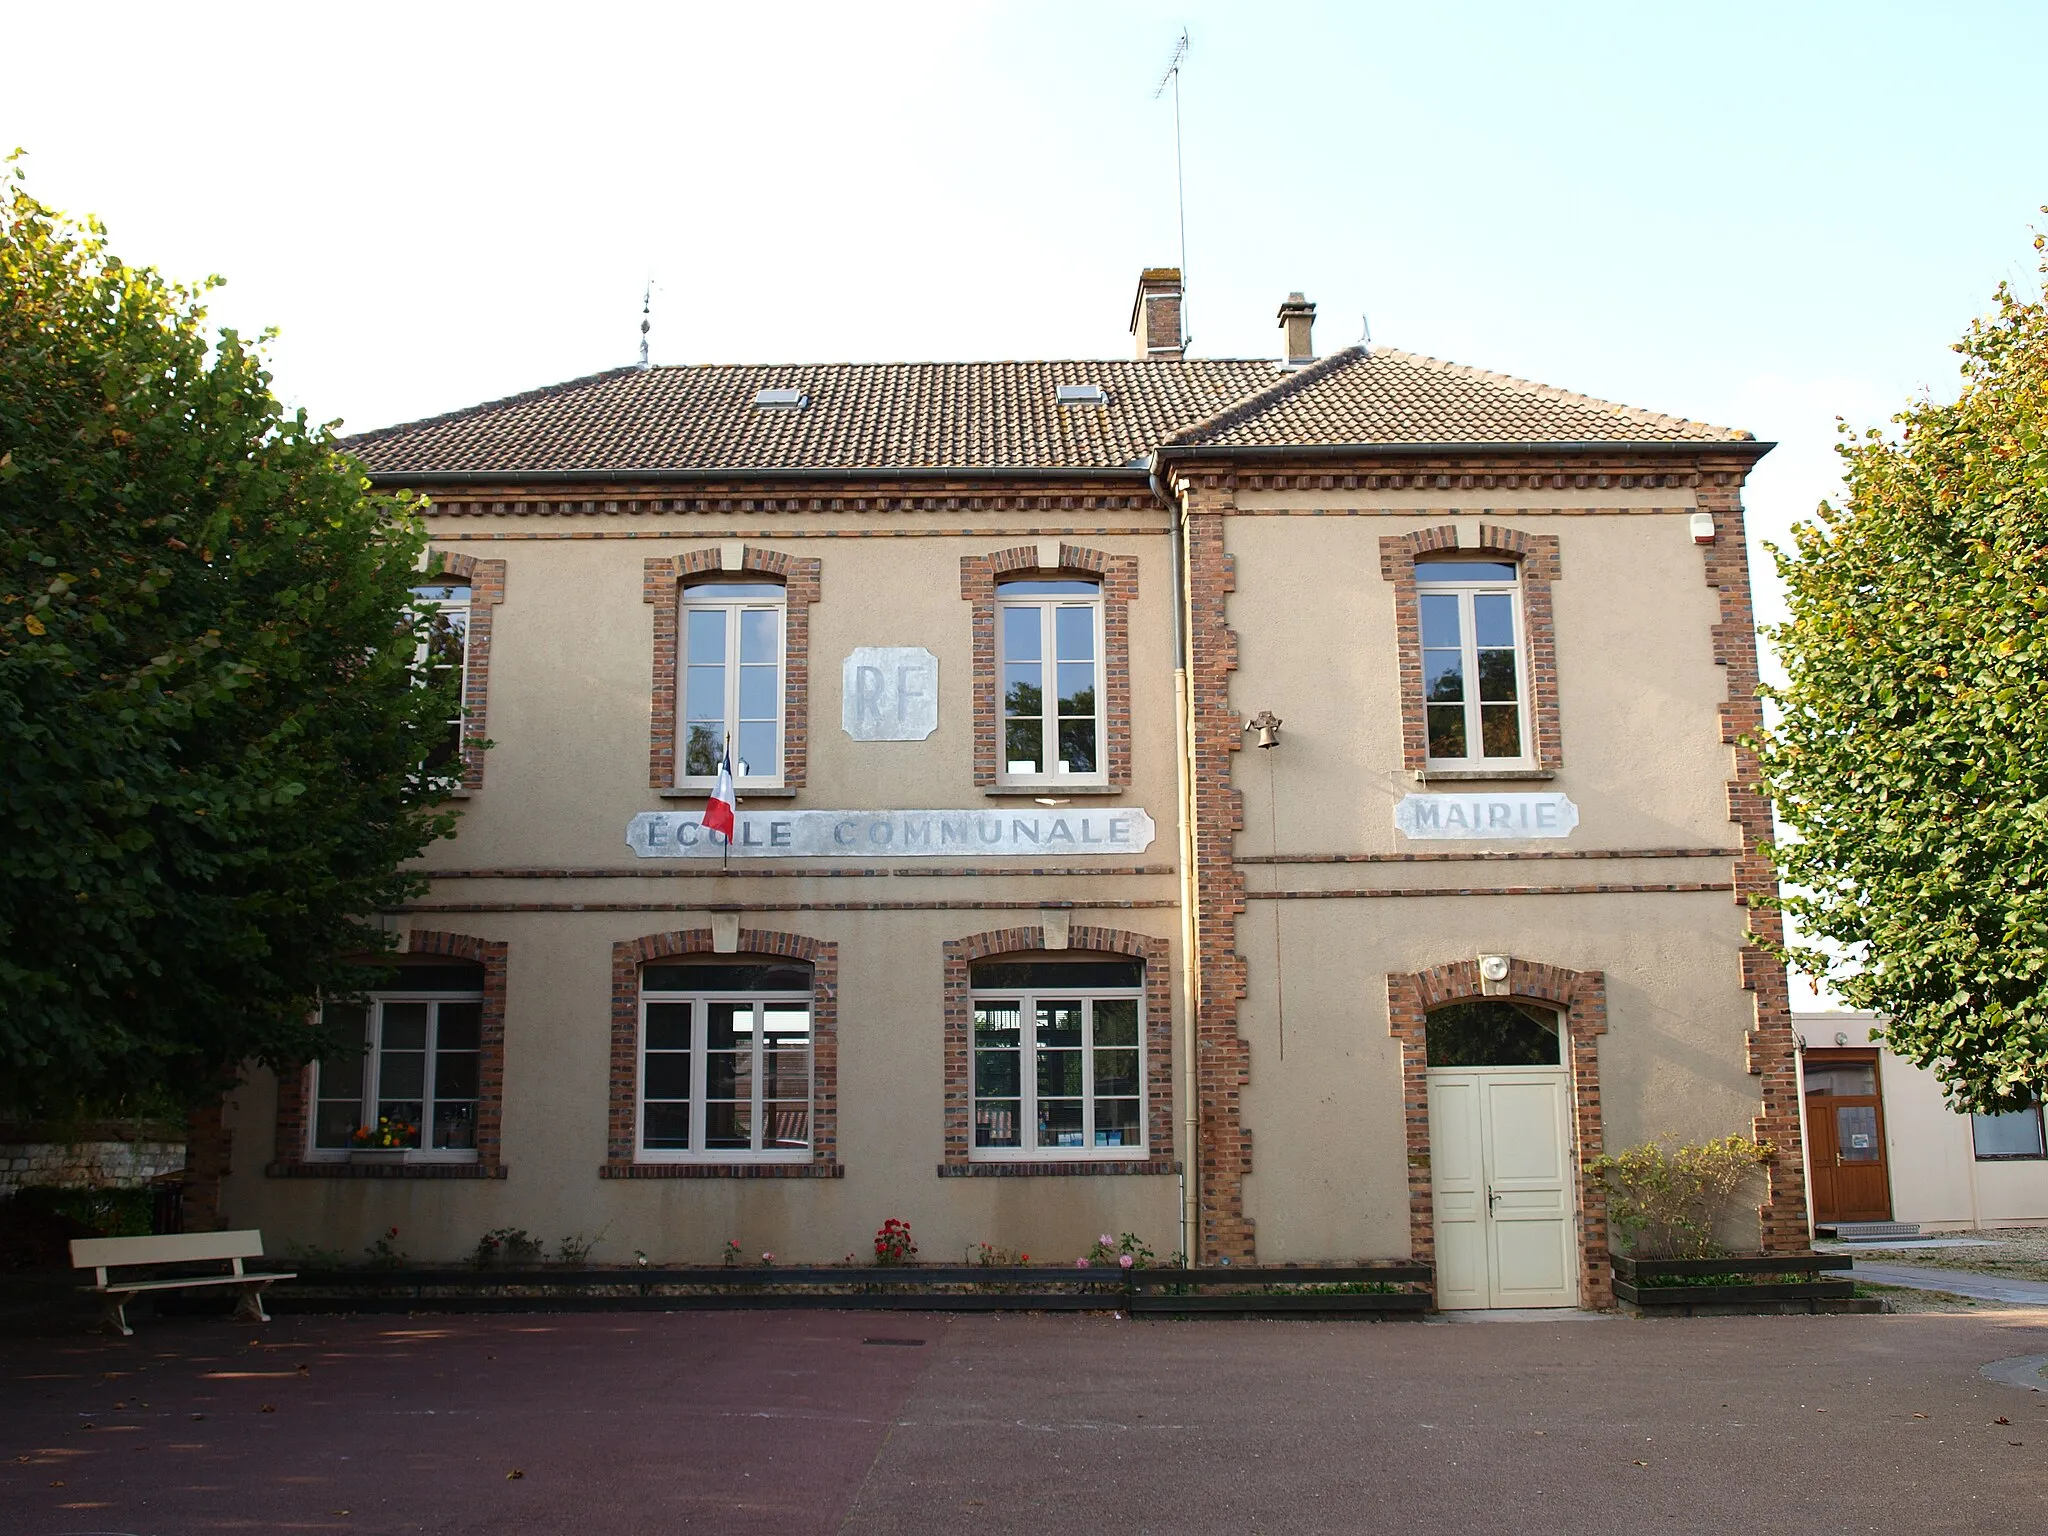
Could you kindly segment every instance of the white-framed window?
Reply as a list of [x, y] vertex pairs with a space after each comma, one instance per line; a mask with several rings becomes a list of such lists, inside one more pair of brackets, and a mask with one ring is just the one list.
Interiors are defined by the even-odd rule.
[[731, 743], [736, 786], [781, 787], [783, 778], [786, 591], [779, 583], [702, 580], [689, 581], [682, 594], [679, 705], [683, 734], [679, 785], [711, 787], [726, 743]]
[[636, 1160], [644, 1162], [806, 1161], [812, 1152], [813, 1038], [810, 967], [789, 961], [694, 963], [643, 966], [636, 1099]]
[[2038, 1160], [2048, 1157], [2048, 1146], [2044, 1146], [2042, 1115], [2038, 1104], [2016, 1111], [1998, 1114], [1972, 1114], [1973, 1147], [1976, 1160]]
[[1498, 560], [1445, 559], [1418, 562], [1415, 567], [1421, 636], [1428, 766], [1521, 766], [1531, 761], [1523, 616], [1518, 566]]
[[409, 1162], [462, 1162], [476, 1159], [483, 993], [482, 967], [472, 964], [405, 967], [391, 984], [356, 1001], [326, 1003], [322, 1016], [344, 1044], [315, 1065], [309, 1155], [314, 1160], [345, 1160], [352, 1149], [380, 1145], [379, 1127], [393, 1128]]
[[980, 1160], [1039, 1160], [1143, 1157], [1146, 1145], [1143, 961], [1099, 958], [1084, 961], [978, 962], [970, 971], [974, 1094], [970, 1158]]
[[454, 675], [456, 708], [436, 746], [428, 753], [422, 765], [427, 774], [461, 778], [463, 771], [464, 718], [468, 693], [468, 649], [472, 588], [463, 583], [431, 583], [411, 588], [412, 608], [428, 620], [428, 632], [417, 648], [414, 669], [423, 684]]
[[1100, 586], [1091, 581], [1020, 579], [997, 585], [997, 618], [1002, 720], [1002, 783], [1052, 782], [1102, 784], [1107, 782], [1104, 740], [1103, 606]]

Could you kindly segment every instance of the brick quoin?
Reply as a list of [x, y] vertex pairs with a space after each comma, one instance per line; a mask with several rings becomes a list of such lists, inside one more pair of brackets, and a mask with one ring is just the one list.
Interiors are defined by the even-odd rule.
[[1783, 941], [1781, 913], [1757, 903], [1778, 894], [1778, 880], [1766, 850], [1774, 832], [1771, 805], [1760, 784], [1760, 764], [1744, 739], [1762, 727], [1757, 644], [1740, 492], [1747, 465], [1722, 467], [1703, 462], [1698, 493], [1699, 506], [1713, 515], [1717, 539], [1703, 548], [1705, 582], [1719, 593], [1720, 621], [1713, 629], [1714, 657], [1728, 672], [1727, 699], [1720, 706], [1721, 742], [1733, 749], [1734, 778], [1727, 785], [1729, 819], [1740, 828], [1742, 849], [1734, 864], [1735, 899], [1746, 907], [1749, 940], [1739, 954], [1742, 983], [1754, 996], [1755, 1026], [1746, 1037], [1747, 1069], [1761, 1079], [1761, 1110], [1752, 1123], [1752, 1140], [1775, 1149], [1767, 1167], [1766, 1199], [1759, 1210], [1762, 1247], [1767, 1252], [1798, 1252], [1810, 1246], [1795, 1038], [1785, 966], [1761, 944]]
[[[649, 787], [666, 790], [677, 784], [677, 682], [680, 642], [680, 596], [683, 577], [722, 570], [722, 544], [710, 542], [679, 555], [647, 558], [643, 573], [643, 601], [653, 607], [652, 684], [650, 702]], [[803, 788], [807, 772], [809, 705], [808, 678], [809, 611], [820, 600], [822, 561], [815, 557], [799, 557], [758, 545], [743, 545], [741, 570], [777, 577], [785, 591], [784, 787]]]
[[[1559, 537], [1482, 523], [1476, 529], [1476, 546], [1466, 546], [1467, 552], [1505, 555], [1519, 565], [1529, 682], [1531, 720], [1538, 766], [1555, 772], [1563, 763], [1551, 584], [1561, 576]], [[1398, 667], [1400, 683], [1403, 768], [1413, 773], [1426, 769], [1427, 737], [1424, 707], [1419, 609], [1415, 571], [1418, 556], [1461, 549], [1458, 524], [1444, 524], [1399, 535], [1384, 535], [1380, 541], [1382, 576], [1394, 584]]]
[[265, 1172], [272, 1177], [460, 1179], [507, 1177], [502, 1155], [507, 958], [510, 948], [505, 942], [434, 930], [414, 929], [407, 934], [404, 955], [440, 955], [479, 963], [484, 973], [479, 1049], [479, 1092], [476, 1159], [471, 1163], [358, 1166], [346, 1162], [309, 1161], [314, 1068], [310, 1064], [278, 1073], [278, 1102], [273, 1161]]
[[1104, 643], [1103, 672], [1104, 762], [1109, 786], [1128, 789], [1131, 779], [1132, 744], [1129, 606], [1138, 596], [1138, 558], [1062, 543], [1057, 568], [1042, 568], [1036, 543], [961, 558], [961, 595], [971, 606], [973, 782], [984, 789], [999, 783], [1001, 722], [997, 671], [996, 602], [998, 579], [1028, 572], [1048, 578], [1074, 573], [1096, 578], [1102, 591]]
[[749, 959], [778, 958], [806, 961], [812, 972], [813, 1081], [811, 1158], [803, 1163], [637, 1163], [635, 1133], [642, 966], [662, 959], [715, 953], [711, 929], [665, 931], [614, 943], [612, 950], [612, 1015], [607, 1148], [599, 1176], [608, 1179], [761, 1179], [843, 1176], [836, 1158], [837, 1060], [837, 943], [792, 933], [742, 928], [737, 935], [737, 953], [717, 956], [721, 962], [742, 963]]
[[1241, 1095], [1251, 1078], [1250, 1046], [1238, 1032], [1239, 1007], [1246, 990], [1246, 962], [1237, 951], [1237, 921], [1245, 909], [1245, 880], [1236, 862], [1236, 836], [1242, 827], [1242, 795], [1232, 787], [1233, 754], [1242, 748], [1240, 718], [1230, 698], [1230, 677], [1237, 664], [1237, 639], [1227, 620], [1227, 599], [1234, 586], [1232, 557], [1226, 552], [1226, 515], [1234, 506], [1234, 486], [1229, 476], [1202, 474], [1183, 479], [1189, 645], [1197, 992], [1195, 1025], [1198, 1138], [1199, 1255], [1201, 1263], [1256, 1262], [1255, 1225], [1244, 1209], [1244, 1179], [1252, 1168], [1252, 1134], [1242, 1123]]
[[[1604, 1152], [1597, 1040], [1608, 1028], [1604, 972], [1578, 972], [1511, 958], [1505, 995], [1558, 1009], [1565, 1017], [1569, 1049], [1566, 1062], [1573, 1101], [1572, 1139], [1577, 1171], [1576, 1225], [1581, 1306], [1599, 1309], [1613, 1304], [1605, 1185], [1591, 1168]], [[1411, 1258], [1434, 1265], [1435, 1255], [1430, 1127], [1427, 1085], [1427, 1013], [1446, 1004], [1485, 994], [1476, 960], [1464, 960], [1409, 974], [1387, 975], [1390, 1032], [1401, 1044]]]
[[506, 560], [476, 558], [465, 553], [436, 550], [432, 553], [433, 568], [452, 581], [467, 582], [472, 590], [466, 644], [466, 680], [464, 685], [462, 743], [463, 773], [462, 786], [466, 791], [481, 789], [484, 779], [488, 684], [495, 608], [503, 602], [506, 584]]
[[943, 1042], [944, 1078], [941, 1176], [1052, 1176], [1179, 1173], [1173, 1142], [1172, 975], [1168, 940], [1114, 929], [1073, 925], [1062, 958], [1089, 952], [1139, 956], [1144, 960], [1147, 1157], [1127, 1160], [1051, 1159], [1039, 1162], [1001, 1161], [975, 1162], [972, 1158], [972, 1092], [971, 963], [996, 956], [1033, 955], [1045, 950], [1044, 928], [1034, 925], [978, 933], [945, 942], [943, 965]]

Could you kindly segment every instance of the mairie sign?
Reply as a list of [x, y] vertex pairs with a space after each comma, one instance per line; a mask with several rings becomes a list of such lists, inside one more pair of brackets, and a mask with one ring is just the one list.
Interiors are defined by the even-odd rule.
[[1405, 795], [1395, 806], [1395, 825], [1407, 838], [1419, 840], [1500, 840], [1565, 838], [1578, 825], [1579, 809], [1562, 793], [1500, 793], [1416, 794]]
[[794, 858], [957, 857], [1014, 857], [1065, 858], [1139, 853], [1149, 846], [1155, 835], [1154, 821], [1143, 809], [1109, 807], [1029, 811], [929, 810], [740, 812], [729, 849], [724, 836], [706, 829], [695, 811], [640, 813], [627, 824], [626, 842], [642, 858], [761, 857]]

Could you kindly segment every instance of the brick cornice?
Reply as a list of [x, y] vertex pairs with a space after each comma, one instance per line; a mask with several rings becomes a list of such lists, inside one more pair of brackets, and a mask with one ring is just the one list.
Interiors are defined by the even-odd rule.
[[523, 485], [478, 481], [470, 486], [429, 488], [428, 518], [513, 517], [663, 517], [712, 515], [777, 516], [1044, 512], [1063, 515], [1106, 512], [1159, 511], [1158, 503], [1142, 480], [1077, 477], [1071, 480], [1010, 484], [963, 475], [956, 479], [903, 481], [880, 475], [871, 480], [822, 484], [749, 482], [742, 478], [677, 486], [620, 476], [603, 484]]

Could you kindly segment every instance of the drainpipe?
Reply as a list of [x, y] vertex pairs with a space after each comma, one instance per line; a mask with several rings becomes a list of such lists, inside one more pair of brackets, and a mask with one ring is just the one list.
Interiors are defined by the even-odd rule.
[[1192, 701], [1189, 677], [1188, 571], [1183, 506], [1160, 480], [1161, 458], [1155, 451], [1148, 465], [1152, 493], [1173, 514], [1170, 530], [1173, 580], [1175, 723], [1179, 889], [1182, 960], [1180, 1054], [1182, 1065], [1181, 1252], [1190, 1268], [1199, 1262], [1200, 1207], [1200, 1131], [1195, 1019], [1200, 1005], [1200, 976], [1196, 948]]

